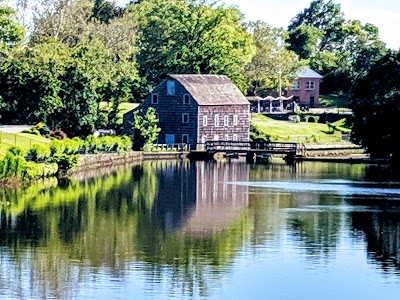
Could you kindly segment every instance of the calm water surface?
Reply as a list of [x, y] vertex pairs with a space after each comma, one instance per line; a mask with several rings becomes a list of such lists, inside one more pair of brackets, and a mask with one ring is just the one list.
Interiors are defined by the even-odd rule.
[[305, 162], [291, 166], [278, 162], [268, 165], [250, 165], [240, 161], [220, 162], [164, 161], [160, 160], [116, 169], [78, 174], [69, 180], [49, 179], [17, 191], [0, 190], [0, 299], [297, 299], [400, 299], [400, 177], [388, 167], [352, 164]]

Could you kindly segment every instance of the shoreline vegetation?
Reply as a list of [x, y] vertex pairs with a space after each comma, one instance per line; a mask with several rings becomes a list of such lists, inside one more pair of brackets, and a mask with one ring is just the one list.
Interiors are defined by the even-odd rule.
[[[123, 164], [142, 159], [157, 159], [161, 157], [178, 158], [183, 154], [177, 151], [159, 152], [150, 152], [144, 145], [155, 138], [144, 138], [142, 146], [135, 148], [134, 140], [138, 140], [138, 136], [98, 136], [90, 135], [84, 139], [77, 137], [70, 139], [61, 131], [51, 131], [44, 123], [40, 123], [23, 133], [44, 139], [45, 143], [35, 143], [29, 147], [18, 147], [23, 145], [18, 144], [9, 148], [0, 162], [0, 186], [5, 187], [17, 186], [21, 182], [28, 183], [34, 180], [51, 176], [62, 177], [68, 176], [76, 170], [107, 167], [118, 164]], [[298, 161], [314, 160], [375, 163], [364, 151], [362, 147], [346, 142], [335, 136], [335, 132], [329, 129], [329, 124], [320, 124], [304, 122], [300, 124], [293, 124], [289, 122], [275, 121], [264, 116], [256, 116], [253, 120], [252, 138], [270, 141], [280, 140], [284, 137], [289, 140], [293, 137], [298, 138], [298, 132], [305, 132], [313, 138], [303, 141], [308, 154]], [[143, 127], [139, 124], [136, 131], [143, 132]], [[285, 132], [281, 127], [291, 129]], [[337, 123], [343, 125], [343, 120]], [[340, 131], [337, 136], [341, 135]]]

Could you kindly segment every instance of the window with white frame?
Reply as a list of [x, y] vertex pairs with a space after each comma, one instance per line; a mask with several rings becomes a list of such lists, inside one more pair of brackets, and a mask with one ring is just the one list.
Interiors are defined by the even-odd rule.
[[224, 137], [224, 141], [228, 141], [229, 139], [229, 134], [225, 134]]
[[189, 143], [189, 135], [187, 134], [182, 134], [182, 143], [187, 144]]
[[233, 118], [233, 125], [238, 125], [238, 115], [234, 115]]
[[232, 136], [233, 141], [238, 141], [238, 137], [237, 134], [233, 134], [233, 138]]
[[152, 101], [152, 104], [157, 104], [158, 102], [158, 94], [152, 94], [152, 99], [151, 97]]
[[300, 82], [301, 81], [297, 80], [293, 82], [291, 88], [289, 89], [294, 90], [299, 90], [301, 86], [300, 83]]
[[173, 80], [168, 80], [167, 83], [167, 95], [175, 95], [175, 81]]
[[314, 90], [315, 88], [315, 82], [313, 81], [307, 81], [305, 87], [306, 90]]
[[183, 97], [183, 104], [189, 104], [190, 100], [190, 95], [188, 94], [184, 94]]
[[214, 117], [214, 125], [215, 127], [219, 127], [219, 116], [217, 113]]
[[219, 135], [214, 135], [214, 139], [212, 140], [217, 141], [219, 140]]
[[189, 123], [189, 114], [187, 113], [183, 113], [182, 116], [182, 123]]
[[228, 126], [229, 124], [229, 117], [230, 116], [226, 115], [224, 117], [224, 126]]
[[208, 119], [207, 115], [204, 115], [203, 118], [203, 126], [207, 126], [208, 124]]

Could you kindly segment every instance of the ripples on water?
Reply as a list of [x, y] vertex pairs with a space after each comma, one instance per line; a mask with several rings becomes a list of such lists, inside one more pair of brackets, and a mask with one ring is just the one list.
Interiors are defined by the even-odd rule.
[[250, 166], [244, 163], [220, 163], [177, 161], [157, 161], [122, 169], [102, 175], [63, 182], [43, 182], [25, 192], [0, 193], [0, 197], [14, 197], [10, 206], [0, 209], [0, 299], [7, 299], [185, 299], [272, 299], [276, 300], [307, 299], [396, 299], [400, 293], [399, 273], [400, 249], [400, 213], [396, 206], [400, 199], [400, 181], [381, 182], [364, 179], [368, 168], [336, 164], [303, 164], [304, 171], [299, 171], [285, 165]]
[[341, 180], [317, 180], [315, 181], [279, 181], [257, 182], [229, 182], [226, 184], [232, 184], [253, 187], [260, 187], [264, 188], [295, 192], [313, 192], [318, 193], [322, 192], [331, 193], [335, 193], [341, 195], [356, 195], [379, 196], [383, 196], [393, 198], [400, 200], [400, 182], [391, 182], [387, 183], [377, 182], [360, 182]]

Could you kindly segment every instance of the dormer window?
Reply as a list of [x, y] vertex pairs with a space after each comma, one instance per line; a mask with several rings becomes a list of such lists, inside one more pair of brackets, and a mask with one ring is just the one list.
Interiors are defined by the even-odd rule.
[[158, 102], [158, 94], [152, 94], [152, 99], [151, 97], [152, 101], [151, 100], [152, 104], [157, 104]]
[[173, 80], [168, 80], [167, 83], [167, 95], [175, 95], [175, 81]]
[[183, 97], [183, 104], [189, 104], [190, 100], [190, 95], [188, 94], [184, 94]]

